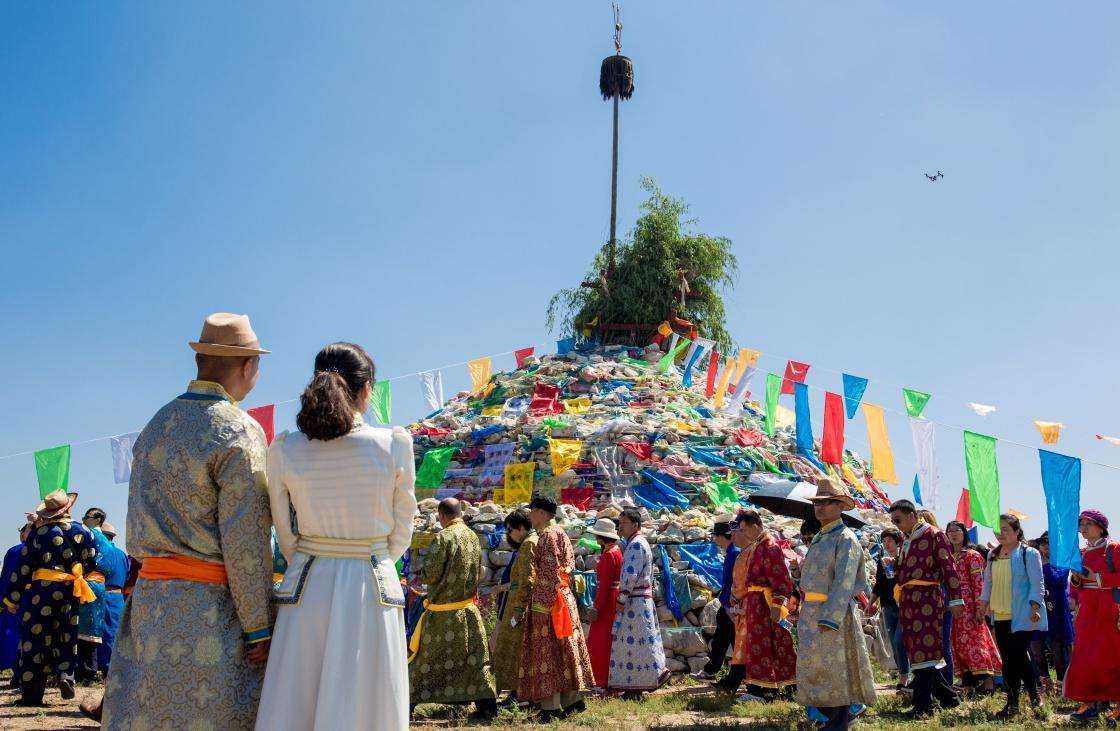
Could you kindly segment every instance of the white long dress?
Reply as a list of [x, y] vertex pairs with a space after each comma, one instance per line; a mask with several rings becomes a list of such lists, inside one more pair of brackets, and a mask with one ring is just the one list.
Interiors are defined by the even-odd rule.
[[[279, 435], [270, 448], [267, 465], [271, 506], [278, 542], [289, 566], [275, 596], [279, 607], [256, 724], [258, 730], [408, 729], [409, 685], [403, 611], [404, 597], [394, 564], [410, 544], [415, 507], [412, 439], [404, 429], [373, 428], [356, 417], [355, 429], [347, 435], [327, 442], [310, 440], [299, 432]], [[289, 513], [294, 508], [298, 533], [293, 531]]]

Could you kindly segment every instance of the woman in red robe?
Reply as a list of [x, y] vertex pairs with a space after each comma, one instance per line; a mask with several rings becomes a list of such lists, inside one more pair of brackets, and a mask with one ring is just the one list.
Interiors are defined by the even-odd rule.
[[961, 617], [953, 621], [951, 628], [951, 639], [954, 669], [965, 687], [982, 686], [985, 692], [994, 692], [994, 675], [1002, 671], [1001, 657], [984, 615], [979, 605], [983, 584], [984, 558], [970, 545], [966, 527], [959, 521], [951, 521], [946, 525], [945, 534], [952, 549], [953, 560], [961, 585], [961, 594], [966, 606]]
[[1067, 698], [1081, 702], [1082, 706], [1072, 716], [1075, 721], [1089, 721], [1098, 715], [1097, 702], [1114, 702], [1116, 706], [1107, 718], [1113, 722], [1120, 720], [1120, 612], [1117, 607], [1120, 591], [1120, 545], [1108, 539], [1108, 519], [1098, 510], [1085, 510], [1080, 514], [1079, 531], [1088, 543], [1082, 551], [1082, 570], [1080, 574], [1071, 571], [1071, 604], [1075, 617], [1075, 640], [1069, 667], [1064, 678], [1064, 693]]
[[612, 626], [614, 622], [619, 591], [623, 554], [618, 545], [619, 537], [614, 523], [609, 519], [600, 519], [590, 531], [603, 549], [596, 567], [597, 588], [593, 607], [589, 610], [590, 627], [588, 635], [588, 645], [595, 685], [602, 688], [607, 688], [612, 644]]

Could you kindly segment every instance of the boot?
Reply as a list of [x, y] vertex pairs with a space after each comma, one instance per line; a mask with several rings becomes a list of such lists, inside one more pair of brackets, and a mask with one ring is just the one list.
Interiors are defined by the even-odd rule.
[[1020, 698], [1018, 692], [1013, 693], [1009, 693], [1006, 705], [1001, 711], [996, 714], [996, 719], [1005, 720], [1018, 716], [1020, 712]]
[[59, 679], [58, 686], [62, 699], [67, 700], [71, 700], [75, 697], [76, 693], [74, 680], [68, 676], [63, 676]]

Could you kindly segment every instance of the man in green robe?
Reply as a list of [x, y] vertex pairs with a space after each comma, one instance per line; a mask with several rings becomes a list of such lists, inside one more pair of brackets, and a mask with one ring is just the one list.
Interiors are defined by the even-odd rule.
[[496, 714], [495, 683], [491, 668], [484, 624], [476, 602], [481, 568], [481, 549], [477, 535], [463, 523], [461, 503], [452, 497], [439, 502], [438, 516], [442, 529], [431, 545], [421, 572], [421, 578], [428, 588], [423, 613], [410, 645], [409, 675], [412, 704], [427, 703], [451, 704], [475, 702], [477, 718], [493, 718]]

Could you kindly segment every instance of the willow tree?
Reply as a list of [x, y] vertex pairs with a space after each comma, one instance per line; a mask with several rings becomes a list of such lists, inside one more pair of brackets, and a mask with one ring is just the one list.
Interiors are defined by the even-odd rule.
[[650, 177], [640, 183], [649, 196], [641, 206], [642, 214], [626, 240], [619, 243], [613, 273], [609, 273], [609, 242], [597, 253], [588, 272], [588, 280], [578, 287], [559, 290], [549, 301], [546, 322], [551, 330], [572, 334], [593, 323], [603, 326], [614, 324], [642, 324], [650, 330], [659, 323], [675, 315], [697, 325], [701, 336], [717, 341], [726, 352], [731, 346], [722, 294], [734, 285], [738, 270], [730, 239], [696, 232], [696, 220], [687, 218], [688, 206], [683, 200], [664, 194]]

